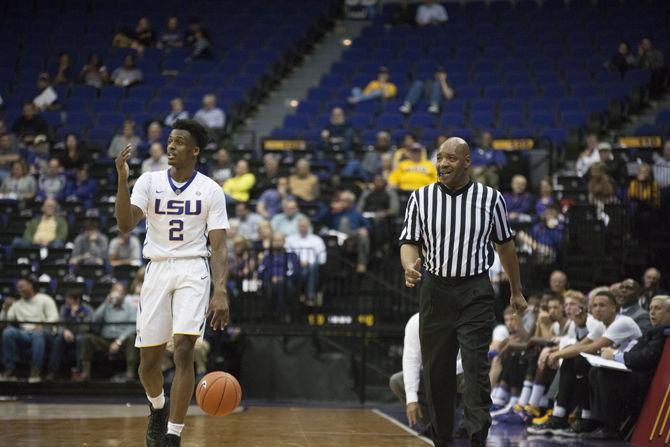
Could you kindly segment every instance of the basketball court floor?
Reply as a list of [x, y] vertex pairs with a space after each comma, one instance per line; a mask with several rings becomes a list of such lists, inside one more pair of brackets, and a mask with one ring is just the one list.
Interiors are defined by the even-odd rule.
[[[363, 408], [327, 408], [247, 405], [245, 409], [225, 417], [206, 416], [195, 406], [189, 409], [182, 446], [297, 447], [424, 447], [432, 444], [429, 440], [420, 437], [400, 422], [402, 407], [377, 409]], [[65, 403], [38, 403], [14, 401], [0, 403], [0, 445], [15, 447], [65, 446], [116, 447], [142, 446], [146, 425], [147, 405], [140, 403], [113, 404]], [[493, 425], [488, 441], [488, 446], [521, 446], [525, 447], [556, 446], [603, 446], [620, 447], [628, 444], [621, 442], [582, 442], [572, 439], [554, 439], [542, 437], [527, 438], [522, 427]], [[459, 441], [456, 446], [469, 445], [464, 441]]]

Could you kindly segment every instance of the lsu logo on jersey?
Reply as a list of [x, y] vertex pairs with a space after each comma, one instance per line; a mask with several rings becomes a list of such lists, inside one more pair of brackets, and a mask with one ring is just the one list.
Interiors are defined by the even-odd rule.
[[199, 215], [202, 209], [201, 200], [168, 200], [164, 203], [162, 203], [161, 199], [155, 199], [155, 213], [161, 215]]

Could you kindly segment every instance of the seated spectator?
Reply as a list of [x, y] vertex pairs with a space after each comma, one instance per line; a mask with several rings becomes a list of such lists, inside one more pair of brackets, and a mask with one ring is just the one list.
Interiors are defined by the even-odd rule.
[[218, 150], [214, 159], [216, 163], [211, 169], [210, 176], [215, 182], [221, 185], [227, 180], [232, 177], [233, 173], [233, 169], [231, 167], [230, 160], [228, 152], [225, 148], [221, 147]]
[[305, 287], [301, 294], [300, 301], [305, 303], [308, 306], [314, 306], [317, 300], [317, 291], [319, 266], [326, 264], [326, 247], [321, 237], [310, 233], [311, 224], [308, 218], [304, 217], [299, 219], [298, 224], [298, 233], [286, 238], [285, 250], [296, 254], [300, 260], [302, 285]]
[[669, 293], [661, 287], [661, 273], [656, 267], [651, 267], [646, 269], [642, 278], [642, 283], [643, 289], [639, 301], [640, 306], [645, 310], [649, 310], [649, 305], [651, 298], [657, 295], [666, 295]]
[[66, 52], [61, 52], [58, 57], [58, 62], [55, 75], [53, 77], [53, 85], [67, 85], [72, 83], [74, 79], [72, 72], [71, 59], [70, 54]]
[[26, 200], [32, 200], [35, 196], [37, 191], [37, 187], [35, 179], [28, 171], [28, 165], [22, 160], [13, 162], [10, 175], [4, 178], [0, 187], [0, 198], [23, 201]]
[[402, 160], [411, 159], [411, 153], [418, 144], [421, 149], [421, 161], [427, 160], [427, 152], [425, 148], [419, 143], [417, 138], [415, 134], [410, 133], [406, 133], [403, 138], [403, 143], [398, 149], [394, 151], [392, 157], [392, 165], [394, 170]]
[[547, 207], [554, 205], [556, 205], [556, 200], [553, 194], [553, 190], [550, 182], [548, 178], [544, 178], [540, 181], [539, 190], [539, 195], [534, 208], [535, 216], [539, 217], [543, 215]]
[[498, 189], [500, 172], [506, 164], [506, 158], [503, 151], [492, 148], [492, 134], [488, 131], [483, 131], [480, 137], [480, 143], [471, 154], [471, 164], [473, 176], [475, 180], [488, 186]]
[[369, 234], [372, 228], [371, 224], [364, 218], [362, 214], [355, 209], [355, 204], [356, 196], [350, 191], [343, 191], [334, 196], [331, 204], [331, 208], [326, 220], [327, 227], [331, 229], [346, 235], [345, 248], [356, 252], [357, 256], [356, 271], [362, 273], [367, 272], [367, 266], [370, 250], [370, 241]]
[[181, 98], [177, 97], [177, 98], [172, 99], [170, 103], [171, 107], [171, 112], [164, 118], [163, 123], [165, 126], [172, 127], [177, 120], [184, 119], [188, 119], [190, 115], [189, 115], [188, 111], [184, 110], [183, 102]]
[[223, 191], [235, 201], [240, 202], [247, 202], [250, 196], [250, 192], [256, 181], [253, 173], [249, 172], [249, 163], [243, 159], [237, 162], [235, 166], [234, 176], [230, 178], [223, 183]]
[[201, 27], [195, 30], [193, 35], [194, 41], [193, 45], [191, 46], [192, 52], [186, 60], [188, 62], [195, 59], [212, 59], [213, 57], [212, 43], [208, 36]]
[[[664, 142], [662, 155], [654, 154], [654, 161], [653, 172], [654, 178], [663, 192], [668, 192], [670, 187], [670, 138]], [[2, 150], [1, 143], [3, 142], [0, 136], [0, 151]], [[0, 161], [2, 156], [2, 152], [0, 152]]]
[[554, 293], [561, 296], [564, 296], [567, 290], [568, 286], [568, 280], [567, 276], [564, 271], [559, 270], [555, 270], [550, 274], [549, 281], [549, 289]]
[[152, 27], [148, 18], [143, 17], [139, 19], [138, 24], [135, 30], [135, 40], [143, 47], [149, 47], [154, 46], [156, 39], [155, 33]]
[[50, 144], [46, 135], [41, 134], [36, 136], [32, 144], [23, 148], [19, 149], [21, 156], [29, 166], [29, 171], [32, 173], [39, 174], [45, 170], [50, 156]]
[[625, 189], [628, 185], [628, 172], [626, 162], [619, 154], [615, 154], [613, 153], [611, 144], [606, 142], [602, 142], [598, 144], [598, 151], [600, 158], [600, 162], [603, 163], [605, 171], [615, 183], [615, 185], [623, 189]]
[[131, 283], [126, 296], [123, 303], [130, 305], [132, 309], [137, 310], [139, 306], [140, 299], [140, 295], [144, 280], [145, 276], [145, 266], [138, 269], [135, 277]]
[[99, 334], [89, 333], [85, 335], [82, 348], [82, 373], [76, 379], [84, 382], [91, 379], [92, 362], [96, 354], [105, 354], [112, 359], [123, 352], [126, 363], [126, 373], [125, 377], [127, 381], [135, 381], [137, 366], [137, 350], [134, 346], [136, 329], [134, 324], [105, 324], [114, 323], [135, 322], [137, 311], [124, 300], [126, 294], [125, 287], [120, 282], [112, 285], [109, 295], [105, 300], [94, 312], [92, 318], [92, 323], [100, 323], [101, 328]]
[[634, 61], [634, 65], [641, 68], [651, 70], [662, 68], [664, 65], [664, 56], [661, 51], [653, 47], [652, 40], [648, 37], [642, 39], [638, 47], [638, 54]]
[[346, 154], [348, 156], [352, 156], [352, 146], [354, 135], [354, 130], [351, 125], [347, 123], [345, 114], [343, 109], [339, 107], [334, 107], [331, 112], [329, 122], [321, 132], [321, 144], [320, 150], [322, 153], [331, 152], [337, 152]]
[[122, 65], [112, 72], [111, 79], [115, 86], [120, 87], [127, 87], [141, 82], [143, 78], [143, 74], [141, 70], [135, 66], [135, 58], [129, 54], [124, 57]]
[[393, 158], [390, 153], [383, 153], [380, 158], [381, 164], [381, 175], [388, 181], [390, 175], [393, 170]]
[[589, 203], [596, 206], [600, 209], [604, 209], [604, 205], [607, 204], [618, 203], [619, 201], [616, 195], [615, 184], [611, 177], [607, 174], [604, 163], [598, 162], [593, 165], [589, 172], [590, 176], [587, 186], [589, 201]]
[[42, 205], [41, 210], [41, 215], [30, 220], [27, 224], [22, 239], [15, 239], [13, 243], [13, 247], [29, 247], [33, 245], [42, 246], [48, 246], [56, 248], [61, 248], [67, 240], [68, 232], [68, 225], [66, 220], [57, 214], [59, 207], [58, 202], [53, 199], [47, 198]]
[[641, 212], [641, 208], [651, 208], [656, 209], [660, 207], [660, 189], [657, 183], [653, 177], [653, 173], [650, 165], [646, 163], [642, 163], [639, 167], [636, 176], [630, 181], [628, 189], [628, 196], [637, 206], [637, 210]]
[[319, 199], [320, 194], [319, 181], [315, 175], [311, 173], [309, 161], [305, 158], [301, 158], [296, 162], [295, 171], [296, 172], [289, 177], [289, 189], [291, 194], [306, 202], [313, 202]]
[[19, 151], [15, 146], [11, 135], [7, 133], [2, 133], [0, 136], [0, 183], [7, 176], [10, 174], [12, 164], [20, 159]]
[[627, 42], [621, 41], [618, 45], [617, 51], [604, 65], [606, 69], [619, 72], [623, 75], [627, 70], [636, 64], [636, 57], [631, 53], [630, 48]]
[[78, 137], [74, 134], [67, 134], [63, 143], [59, 143], [56, 147], [60, 146], [64, 148], [64, 152], [60, 159], [61, 166], [67, 171], [71, 171], [79, 168], [87, 164], [89, 160], [83, 145], [79, 143]]
[[184, 46], [183, 36], [181, 31], [179, 29], [179, 25], [178, 18], [173, 16], [168, 19], [165, 30], [161, 33], [160, 38], [157, 44], [158, 48], [162, 49], [181, 48]]
[[129, 233], [124, 233], [119, 231], [117, 236], [112, 239], [109, 244], [108, 255], [109, 262], [111, 266], [128, 265], [137, 266], [141, 266], [141, 248], [139, 240], [136, 236]]
[[491, 358], [491, 367], [489, 375], [492, 386], [492, 390], [491, 395], [494, 408], [500, 408], [506, 406], [510, 399], [510, 391], [509, 386], [501, 383], [501, 375], [503, 367], [500, 354], [504, 352], [512, 337], [525, 338], [527, 334], [520, 316], [516, 314], [512, 308], [508, 306], [503, 313], [503, 323], [494, 327], [491, 337], [491, 341], [489, 345], [489, 358]]
[[63, 197], [67, 181], [65, 176], [62, 172], [60, 162], [56, 157], [49, 160], [46, 170], [39, 176], [38, 183], [38, 189], [37, 198], [41, 200], [48, 198], [52, 198], [61, 201]]
[[593, 133], [588, 133], [585, 138], [585, 144], [586, 146], [584, 150], [580, 155], [576, 163], [576, 171], [578, 176], [583, 177], [588, 173], [592, 165], [600, 161], [601, 161], [598, 147], [599, 145], [599, 140], [597, 134]]
[[363, 101], [380, 98], [387, 100], [394, 98], [397, 93], [397, 87], [393, 83], [389, 81], [389, 72], [387, 67], [380, 67], [376, 80], [370, 81], [363, 91], [358, 87], [354, 87], [351, 92], [351, 96], [347, 99], [349, 103], [354, 104]]
[[409, 153], [411, 158], [400, 162], [390, 175], [388, 181], [390, 187], [399, 189], [403, 191], [412, 191], [428, 185], [437, 181], [437, 172], [435, 165], [424, 159], [422, 160], [423, 147], [416, 142]]
[[531, 220], [533, 201], [532, 195], [527, 190], [527, 179], [522, 175], [516, 175], [512, 178], [511, 185], [511, 192], [507, 192], [503, 194], [507, 207], [510, 222], [530, 222]]
[[212, 94], [208, 94], [203, 97], [202, 105], [203, 105], [201, 109], [197, 111], [193, 118], [201, 123], [210, 129], [217, 131], [223, 131], [226, 123], [226, 117], [224, 111], [220, 108], [216, 106], [216, 96]]
[[96, 181], [89, 177], [89, 173], [87, 165], [85, 165], [76, 169], [75, 177], [67, 182], [65, 190], [63, 194], [66, 202], [80, 202], [89, 209], [92, 206], [93, 200], [98, 189]]
[[73, 266], [84, 265], [104, 265], [108, 263], [108, 238], [98, 230], [98, 220], [95, 218], [87, 218], [84, 224], [84, 229], [83, 233], [77, 236], [74, 241], [74, 245], [70, 261]]
[[7, 326], [2, 332], [2, 348], [4, 371], [2, 380], [16, 380], [16, 364], [18, 355], [30, 349], [31, 355], [31, 369], [28, 381], [32, 383], [41, 381], [41, 372], [45, 356], [47, 332], [51, 329], [36, 323], [48, 323], [57, 322], [59, 317], [55, 302], [51, 296], [36, 292], [35, 287], [36, 279], [32, 277], [23, 277], [16, 282], [16, 291], [20, 298], [17, 302], [13, 297], [7, 297], [3, 303], [0, 319], [18, 323]]
[[269, 250], [271, 246], [272, 242], [273, 228], [271, 222], [268, 220], [264, 220], [259, 223], [258, 228], [258, 235], [256, 239], [252, 244], [252, 250], [258, 254], [258, 261], [262, 260], [263, 252]]
[[446, 71], [442, 66], [438, 66], [436, 70], [434, 80], [416, 80], [412, 85], [399, 109], [402, 113], [407, 114], [411, 113], [413, 109], [422, 98], [426, 98], [430, 101], [428, 112], [436, 114], [440, 112], [441, 103], [446, 100], [451, 100], [455, 94], [454, 89], [448, 84]]
[[392, 189], [388, 189], [386, 180], [380, 174], [374, 176], [373, 182], [363, 191], [359, 199], [357, 207], [359, 212], [373, 223], [372, 239], [373, 247], [378, 257], [382, 257], [386, 254], [390, 253], [391, 243], [393, 239], [392, 218], [398, 215], [399, 209], [399, 200], [396, 192]]
[[550, 206], [545, 209], [542, 220], [533, 226], [529, 235], [523, 231], [519, 231], [517, 235], [519, 242], [528, 246], [535, 257], [536, 262], [541, 265], [549, 265], [554, 264], [562, 248], [565, 237], [566, 229], [564, 224], [559, 221], [559, 210], [554, 206]]
[[57, 328], [58, 331], [54, 337], [48, 367], [47, 380], [54, 380], [57, 376], [61, 368], [62, 359], [66, 352], [74, 350], [74, 357], [76, 362], [76, 366], [70, 369], [73, 377], [81, 372], [81, 351], [85, 334], [89, 331], [89, 326], [79, 324], [91, 321], [93, 311], [88, 304], [82, 302], [82, 293], [78, 290], [70, 290], [66, 292], [65, 302], [60, 309], [60, 316], [59, 320], [63, 324]]
[[58, 95], [55, 90], [51, 85], [50, 77], [48, 73], [40, 73], [37, 80], [38, 94], [33, 100], [33, 103], [38, 110], [39, 111], [51, 110], [58, 99]]
[[192, 16], [188, 18], [188, 23], [187, 28], [184, 33], [184, 39], [186, 46], [191, 47], [191, 48], [195, 46], [197, 39], [196, 34], [201, 31], [209, 40], [209, 35], [208, 31], [204, 28], [199, 18]]
[[272, 242], [271, 249], [265, 253], [259, 264], [258, 271], [261, 277], [267, 296], [271, 298], [269, 305], [268, 314], [278, 316], [282, 322], [290, 323], [291, 319], [290, 313], [291, 305], [290, 301], [294, 295], [298, 280], [301, 275], [301, 267], [299, 259], [295, 253], [286, 251], [285, 244], [285, 236], [279, 232], [275, 232], [272, 237]]
[[133, 146], [133, 152], [137, 154], [137, 148], [141, 143], [140, 137], [135, 134], [135, 123], [131, 120], [125, 120], [123, 124], [123, 129], [121, 134], [116, 134], [113, 138], [108, 150], [107, 154], [109, 158], [115, 159], [118, 155], [126, 146], [131, 145]]
[[620, 308], [620, 314], [627, 316], [633, 319], [639, 327], [643, 335], [647, 333], [651, 328], [648, 312], [640, 306], [639, 301], [642, 294], [642, 288], [638, 282], [628, 277], [618, 285], [618, 289], [614, 295]]
[[165, 170], [169, 167], [167, 155], [164, 153], [163, 146], [160, 142], [153, 142], [149, 147], [149, 158], [148, 158], [142, 162], [142, 173], [158, 171]]
[[160, 122], [156, 121], [153, 121], [147, 126], [146, 131], [145, 138], [140, 144], [138, 148], [139, 152], [147, 155], [152, 144], [157, 143], [162, 144], [162, 126]]
[[416, 24], [420, 26], [435, 25], [446, 23], [448, 20], [447, 12], [444, 6], [432, 0], [426, 0], [417, 8], [416, 17]]
[[131, 48], [137, 51], [140, 56], [143, 52], [145, 47], [152, 46], [155, 42], [155, 34], [147, 17], [143, 17], [139, 19], [137, 26], [132, 31], [129, 27], [124, 27], [113, 37], [112, 45], [121, 48]]
[[258, 226], [263, 219], [259, 214], [250, 211], [247, 203], [243, 202], [238, 202], [235, 206], [235, 217], [230, 219], [231, 225], [233, 224], [237, 226], [238, 234], [250, 241], [254, 241], [258, 236]]
[[276, 214], [280, 212], [282, 208], [282, 201], [288, 197], [293, 197], [288, 194], [288, 179], [284, 177], [279, 178], [276, 188], [265, 189], [257, 201], [256, 212], [264, 218], [269, 220], [273, 218]]
[[[254, 254], [251, 250], [251, 244], [248, 239], [238, 234], [233, 240], [233, 247], [229, 254], [228, 264], [229, 266], [229, 285], [233, 296], [236, 297], [243, 292], [256, 292], [260, 287], [259, 281], [256, 277], [257, 260]], [[266, 250], [271, 246], [269, 245], [263, 249]]]
[[298, 223], [300, 219], [306, 216], [299, 211], [298, 204], [295, 198], [289, 196], [282, 201], [282, 212], [274, 216], [271, 221], [272, 228], [273, 232], [277, 232], [289, 237], [298, 233]]
[[363, 160], [361, 164], [363, 169], [367, 172], [372, 175], [381, 173], [381, 160], [382, 154], [391, 154], [395, 149], [391, 142], [391, 135], [385, 131], [379, 131], [376, 136], [376, 141], [371, 150], [367, 151], [363, 158]]
[[280, 177], [280, 156], [275, 154], [268, 153], [263, 156], [263, 166], [258, 171], [258, 177], [254, 188], [259, 191], [264, 191], [270, 188], [276, 187]]
[[87, 64], [82, 69], [77, 80], [87, 85], [99, 89], [109, 81], [109, 74], [106, 67], [98, 53], [92, 53]]
[[26, 145], [32, 144], [36, 136], [42, 134], [47, 135], [51, 132], [48, 124], [37, 112], [35, 105], [31, 102], [28, 102], [23, 105], [22, 114], [12, 125], [11, 130], [18, 138], [20, 142]]
[[666, 339], [665, 331], [670, 327], [670, 296], [653, 296], [650, 305], [649, 319], [652, 329], [645, 335], [628, 351], [624, 349], [603, 348], [600, 353], [602, 358], [622, 363], [633, 372], [621, 372], [605, 368], [592, 368], [589, 374], [589, 378], [592, 414], [594, 423], [592, 432], [582, 434], [585, 439], [623, 439], [618, 430], [626, 419], [637, 420], [641, 410], [655, 371], [662, 355]]
[[400, 3], [396, 4], [396, 9], [394, 10], [390, 20], [390, 23], [394, 25], [403, 25], [416, 26], [416, 10], [412, 4], [407, 0], [402, 0]]

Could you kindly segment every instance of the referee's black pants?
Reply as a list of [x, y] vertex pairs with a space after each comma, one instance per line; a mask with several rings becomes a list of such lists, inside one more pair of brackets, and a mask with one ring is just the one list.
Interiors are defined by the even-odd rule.
[[436, 447], [452, 446], [453, 442], [454, 417], [457, 385], [456, 376], [456, 358], [460, 346], [464, 375], [463, 405], [464, 409], [464, 425], [470, 437], [486, 439], [491, 422], [490, 411], [490, 391], [488, 350], [494, 323], [494, 293], [487, 273], [469, 278], [443, 278], [428, 274], [420, 291], [420, 338], [424, 380]]

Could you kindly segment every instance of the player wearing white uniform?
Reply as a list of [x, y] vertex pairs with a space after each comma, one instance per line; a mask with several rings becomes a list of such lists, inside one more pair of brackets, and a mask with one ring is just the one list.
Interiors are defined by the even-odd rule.
[[[139, 375], [150, 403], [151, 412], [146, 437], [147, 447], [179, 446], [185, 417], [194, 387], [194, 343], [203, 333], [207, 315], [212, 315], [211, 324], [213, 329], [223, 329], [228, 321], [229, 308], [225, 286], [227, 277], [225, 230], [229, 228], [223, 191], [213, 180], [195, 170], [198, 155], [207, 142], [207, 130], [194, 120], [179, 120], [174, 125], [167, 142], [168, 163], [171, 167], [165, 171], [144, 173], [137, 181], [130, 196], [128, 186], [128, 159], [132, 151], [130, 144], [117, 156], [118, 190], [116, 201], [116, 219], [121, 232], [129, 232], [145, 217], [147, 229], [143, 255], [148, 261], [138, 309], [136, 345], [141, 350]], [[166, 344], [172, 337], [174, 344], [174, 361], [176, 370], [170, 394], [171, 404], [164, 396], [161, 366]], [[211, 245], [211, 274], [209, 266], [208, 238]], [[210, 280], [214, 286], [214, 292], [210, 301]]]

